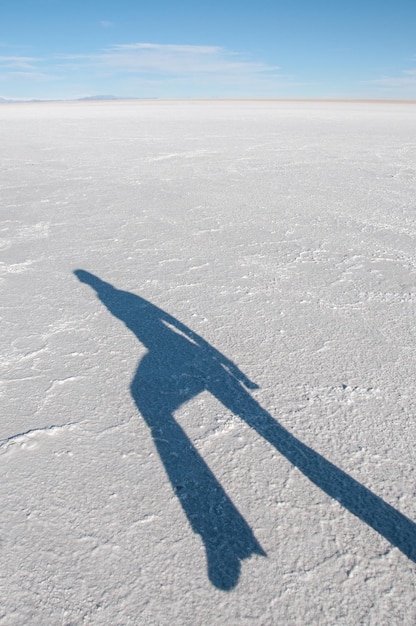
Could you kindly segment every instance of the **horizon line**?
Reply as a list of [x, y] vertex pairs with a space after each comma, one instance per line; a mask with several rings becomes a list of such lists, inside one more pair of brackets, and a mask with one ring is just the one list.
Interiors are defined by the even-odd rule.
[[0, 97], [0, 105], [20, 104], [75, 104], [96, 104], [113, 102], [152, 102], [156, 101], [161, 102], [202, 102], [206, 101], [211, 102], [215, 101], [222, 102], [300, 102], [357, 103], [371, 103], [412, 104], [416, 104], [416, 98], [363, 98], [321, 97], [313, 98], [305, 97], [303, 98], [297, 97], [205, 97], [135, 97], [123, 96], [125, 97], [85, 97], [70, 99], [16, 99]]

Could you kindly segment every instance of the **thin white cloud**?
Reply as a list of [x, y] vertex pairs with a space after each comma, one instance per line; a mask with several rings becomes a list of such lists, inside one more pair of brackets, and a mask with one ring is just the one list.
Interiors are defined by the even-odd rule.
[[23, 84], [36, 82], [45, 83], [60, 79], [59, 74], [53, 73], [51, 64], [48, 60], [37, 57], [22, 56], [14, 55], [0, 55], [0, 80], [3, 84], [9, 82], [13, 84], [19, 83]]
[[37, 64], [42, 60], [34, 57], [19, 56], [0, 56], [0, 70], [37, 70]]
[[411, 69], [407, 70], [403, 70], [399, 75], [393, 76], [385, 76], [367, 82], [380, 87], [396, 89], [403, 89], [407, 90], [410, 88], [414, 88], [416, 91], [416, 69]]
[[98, 70], [106, 70], [110, 72], [145, 74], [187, 75], [194, 74], [229, 74], [233, 75], [267, 73], [276, 72], [280, 68], [263, 63], [249, 60], [241, 55], [216, 46], [200, 46], [165, 44], [140, 43], [132, 44], [117, 44], [105, 49], [98, 53], [89, 55], [66, 55], [63, 60], [78, 64], [80, 68], [84, 66], [94, 67]]
[[102, 28], [107, 29], [112, 28], [114, 25], [114, 23], [108, 20], [100, 20], [98, 23]]
[[166, 44], [142, 43], [134, 43], [132, 44], [120, 44], [114, 45], [109, 49], [130, 50], [162, 50], [173, 53], [191, 53], [196, 54], [200, 53], [205, 54], [209, 54], [221, 52], [223, 48], [216, 46], [204, 46], [188, 45]]
[[32, 81], [47, 82], [60, 79], [59, 75], [38, 71], [9, 71], [6, 73], [2, 73], [2, 69], [0, 66], [0, 81], [12, 81], [19, 80], [20, 82], [25, 81], [25, 82]]

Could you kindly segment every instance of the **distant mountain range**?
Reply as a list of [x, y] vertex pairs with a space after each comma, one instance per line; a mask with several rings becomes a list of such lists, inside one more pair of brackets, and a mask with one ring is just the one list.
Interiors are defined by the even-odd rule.
[[93, 96], [88, 96], [76, 99], [78, 100], [76, 101], [95, 101], [106, 100], [104, 101], [111, 100], [126, 100], [147, 99], [156, 99], [154, 98], [146, 98], [126, 97], [122, 97], [111, 95], [95, 95]]

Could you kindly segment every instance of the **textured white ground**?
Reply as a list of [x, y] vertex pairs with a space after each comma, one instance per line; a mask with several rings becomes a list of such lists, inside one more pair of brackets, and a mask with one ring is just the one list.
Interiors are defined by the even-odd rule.
[[[0, 441], [0, 625], [126, 625], [415, 624], [416, 480], [415, 456], [416, 152], [416, 104], [240, 102], [131, 102], [3, 105], [0, 109], [0, 271], [2, 347]], [[127, 305], [118, 316], [96, 295], [91, 274], [132, 296], [104, 287]], [[255, 383], [247, 390], [220, 362], [219, 352]], [[332, 482], [342, 482], [342, 496], [331, 497]], [[240, 550], [241, 572], [229, 554]], [[206, 547], [217, 555], [207, 570]], [[189, 354], [200, 374], [189, 374]], [[145, 406], [146, 421], [135, 405]], [[136, 391], [129, 388], [136, 371]]]

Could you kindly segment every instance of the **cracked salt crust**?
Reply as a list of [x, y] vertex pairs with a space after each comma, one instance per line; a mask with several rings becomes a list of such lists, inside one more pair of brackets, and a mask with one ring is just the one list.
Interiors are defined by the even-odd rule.
[[268, 556], [257, 554], [243, 560], [236, 585], [226, 593], [210, 582], [204, 543], [187, 516], [178, 496], [181, 484], [173, 488], [154, 440], [130, 393], [130, 383], [147, 349], [71, 272], [81, 267], [121, 290], [138, 295], [180, 321], [235, 363], [259, 388], [248, 392], [283, 427], [407, 518], [416, 521], [414, 442], [415, 249], [414, 153], [415, 105], [358, 103], [116, 102], [110, 104], [8, 105], [3, 108], [0, 228], [2, 351], [0, 443], [1, 483], [0, 536], [3, 578], [0, 585], [1, 624], [190, 624], [411, 624], [415, 622], [414, 562], [382, 535], [330, 497], [263, 438], [206, 391], [181, 406], [174, 418]]

